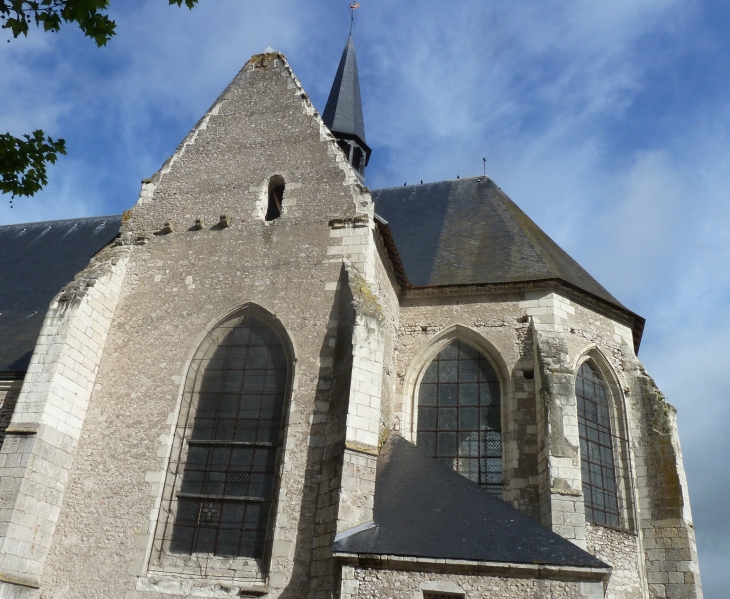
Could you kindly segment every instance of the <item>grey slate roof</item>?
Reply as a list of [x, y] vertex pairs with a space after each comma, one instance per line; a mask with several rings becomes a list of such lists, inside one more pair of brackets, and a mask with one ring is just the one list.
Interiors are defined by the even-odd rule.
[[71, 282], [76, 274], [87, 266], [91, 258], [118, 234], [121, 223], [121, 216], [111, 216], [0, 226], [0, 371], [25, 371], [27, 367], [50, 302], [63, 286]]
[[410, 284], [414, 286], [455, 285], [522, 282], [549, 279], [560, 279], [625, 310], [627, 309], [550, 238], [489, 179], [478, 177], [372, 191], [377, 214], [387, 221]]
[[406, 556], [413, 557], [598, 568], [610, 568], [605, 563], [540, 524], [536, 521], [424, 453], [398, 435], [392, 433], [378, 458], [373, 517], [374, 527], [347, 536], [339, 535], [332, 548], [335, 553]]
[[[377, 190], [372, 192], [381, 227], [391, 240], [391, 257], [400, 278], [412, 286], [455, 285], [522, 282], [555, 279], [561, 280], [633, 315], [635, 350], [639, 347], [644, 320], [630, 312], [541, 230], [490, 179], [470, 178], [422, 185]], [[0, 226], [0, 371], [25, 371], [49, 304], [57, 292], [88, 264], [89, 259], [117, 235], [120, 227], [121, 215], [15, 225]]]
[[338, 68], [322, 117], [324, 122], [333, 133], [355, 137], [364, 144], [366, 140], [355, 48], [351, 33], [342, 54]]

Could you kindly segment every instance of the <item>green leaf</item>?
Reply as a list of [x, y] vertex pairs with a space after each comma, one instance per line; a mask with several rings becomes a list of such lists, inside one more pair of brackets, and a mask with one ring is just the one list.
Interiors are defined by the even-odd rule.
[[[109, 0], [0, 0], [0, 28], [9, 30], [15, 39], [21, 35], [27, 36], [31, 21], [45, 32], [58, 32], [64, 23], [74, 23], [101, 48], [116, 34], [116, 23], [108, 17]], [[9, 193], [15, 196], [31, 196], [47, 184], [46, 163], [55, 164], [58, 154], [66, 154], [65, 141], [61, 139], [55, 141], [39, 130], [17, 139], [8, 133], [0, 135], [0, 193]], [[199, 0], [169, 0], [169, 5], [185, 6], [192, 10]]]
[[184, 1], [186, 7], [190, 9], [191, 9], [197, 4], [198, 0], [173, 0], [169, 0], [169, 5], [174, 5], [181, 6], [183, 2]]
[[47, 184], [46, 162], [55, 163], [59, 154], [66, 154], [65, 139], [53, 140], [50, 136], [46, 137], [43, 131], [37, 130], [30, 135], [25, 134], [20, 138], [15, 137], [8, 133], [0, 134], [0, 193], [9, 193], [13, 196], [32, 196]]
[[76, 23], [85, 35], [93, 39], [98, 46], [104, 46], [115, 33], [115, 22], [109, 18], [106, 12], [109, 6], [109, 0], [43, 0], [39, 2], [35, 0], [0, 0], [0, 17], [3, 21], [2, 28], [10, 30], [15, 38], [21, 35], [27, 36], [31, 21], [47, 32], [59, 32], [62, 23]]

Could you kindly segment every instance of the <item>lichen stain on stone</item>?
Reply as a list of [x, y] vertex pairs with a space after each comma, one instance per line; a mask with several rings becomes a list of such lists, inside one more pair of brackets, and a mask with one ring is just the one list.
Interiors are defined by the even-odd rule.
[[677, 465], [678, 460], [672, 440], [672, 417], [673, 407], [669, 404], [652, 379], [645, 375], [639, 379], [645, 421], [646, 447], [646, 461], [649, 474], [649, 483], [655, 491], [650, 494], [652, 516], [656, 519], [681, 519], [684, 505], [682, 488]]
[[272, 53], [266, 53], [255, 55], [246, 63], [246, 66], [251, 66], [257, 69], [261, 68], [265, 69], [269, 67], [276, 59], [280, 58], [285, 60], [285, 57], [278, 52], [274, 52]]
[[552, 400], [551, 405], [548, 410], [548, 418], [550, 426], [549, 434], [553, 457], [561, 457], [570, 458], [576, 461], [579, 459], [579, 448], [568, 442], [565, 436], [563, 424], [563, 408], [556, 406]]
[[358, 314], [375, 318], [381, 322], [385, 319], [383, 308], [378, 297], [375, 295], [366, 281], [354, 268], [348, 268], [348, 282], [353, 298], [353, 303]]
[[557, 396], [565, 395], [559, 391], [560, 386], [572, 387], [573, 372], [567, 364], [568, 352], [567, 346], [564, 341], [551, 339], [539, 333], [536, 337], [537, 360], [540, 376], [540, 395], [544, 403], [548, 418], [549, 428], [548, 435], [552, 454], [557, 457], [567, 457], [575, 460], [579, 460], [579, 448], [569, 443], [565, 436], [563, 421], [563, 407], [558, 405]]

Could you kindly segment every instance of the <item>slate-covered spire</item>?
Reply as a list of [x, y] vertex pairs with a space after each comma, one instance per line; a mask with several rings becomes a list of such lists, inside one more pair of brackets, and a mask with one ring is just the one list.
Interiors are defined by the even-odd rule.
[[337, 139], [340, 146], [348, 156], [351, 163], [360, 174], [364, 176], [364, 170], [369, 160], [371, 151], [366, 143], [364, 123], [355, 48], [351, 33], [342, 55], [323, 115], [324, 122], [330, 129]]

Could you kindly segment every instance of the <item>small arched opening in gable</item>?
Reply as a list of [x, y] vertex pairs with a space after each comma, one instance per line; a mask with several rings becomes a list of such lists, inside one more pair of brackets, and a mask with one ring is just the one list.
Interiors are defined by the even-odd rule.
[[267, 208], [265, 216], [265, 221], [272, 221], [280, 217], [283, 212], [283, 207], [285, 187], [285, 179], [280, 175], [274, 175], [269, 180], [267, 196], [268, 200]]

